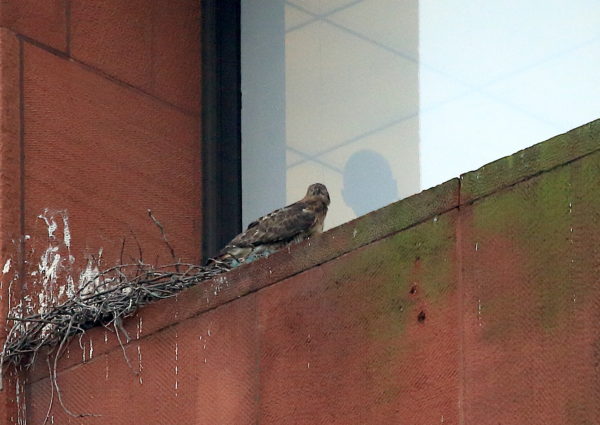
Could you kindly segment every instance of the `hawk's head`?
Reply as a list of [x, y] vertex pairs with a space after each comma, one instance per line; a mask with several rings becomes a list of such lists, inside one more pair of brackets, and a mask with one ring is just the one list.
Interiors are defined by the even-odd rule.
[[314, 183], [309, 186], [305, 197], [320, 197], [328, 206], [330, 203], [330, 197], [328, 192], [326, 186], [320, 183]]

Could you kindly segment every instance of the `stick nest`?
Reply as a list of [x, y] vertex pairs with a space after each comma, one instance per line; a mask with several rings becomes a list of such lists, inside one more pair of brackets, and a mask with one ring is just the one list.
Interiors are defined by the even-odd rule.
[[89, 280], [72, 296], [65, 301], [49, 308], [45, 312], [24, 317], [7, 317], [13, 324], [3, 348], [0, 360], [0, 380], [2, 367], [10, 365], [30, 367], [35, 360], [36, 356], [43, 347], [58, 347], [54, 356], [59, 357], [62, 348], [69, 337], [99, 325], [113, 328], [120, 342], [120, 333], [128, 336], [121, 324], [122, 319], [133, 314], [138, 308], [157, 300], [173, 297], [181, 291], [229, 270], [230, 266], [224, 263], [214, 261], [205, 267], [188, 264], [173, 264], [157, 268], [143, 263], [119, 265], [106, 270]]

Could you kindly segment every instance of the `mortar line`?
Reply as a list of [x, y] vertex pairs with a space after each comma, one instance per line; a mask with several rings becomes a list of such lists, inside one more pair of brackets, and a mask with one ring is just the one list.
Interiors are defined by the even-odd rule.
[[255, 326], [257, 343], [256, 341], [255, 376], [255, 389], [256, 393], [255, 398], [255, 424], [260, 425], [262, 419], [261, 415], [262, 411], [261, 405], [262, 406], [261, 365], [261, 343], [263, 335], [261, 334], [259, 325], [260, 321], [259, 298], [258, 293], [255, 297]]
[[65, 0], [65, 28], [66, 48], [66, 53], [69, 57], [71, 54], [71, 43], [72, 35], [71, 31], [72, 21], [71, 7], [72, 5], [71, 0]]
[[25, 87], [24, 80], [24, 49], [23, 40], [18, 39], [19, 47], [19, 80], [18, 84], [19, 88], [19, 176], [19, 235], [18, 248], [19, 252], [17, 256], [19, 260], [19, 273], [20, 275], [19, 298], [22, 294], [22, 289], [25, 282], [25, 240], [24, 236], [26, 231], [25, 226], [25, 100], [24, 91]]
[[[17, 257], [19, 263], [17, 267], [19, 271], [18, 288], [12, 290], [17, 292], [14, 300], [20, 300], [23, 296], [23, 289], [25, 282], [26, 259], [25, 248], [25, 141], [25, 101], [24, 90], [25, 86], [24, 81], [24, 48], [23, 41], [17, 38], [18, 46], [19, 63], [18, 67], [19, 107], [19, 134], [18, 138], [19, 160], [19, 206], [18, 210], [19, 218], [18, 241], [17, 239], [18, 249]], [[20, 420], [22, 413], [26, 415], [26, 411], [21, 411], [22, 408], [26, 409], [27, 403], [27, 393], [26, 388], [28, 384], [29, 376], [21, 367], [15, 368], [15, 382], [22, 385], [20, 403], [18, 402], [19, 394], [16, 394], [15, 405], [17, 420]], [[7, 315], [11, 307], [8, 303], [9, 297], [7, 298]]]
[[455, 234], [455, 239], [457, 270], [457, 279], [458, 327], [458, 363], [457, 367], [458, 371], [458, 421], [459, 425], [465, 425], [464, 403], [465, 399], [465, 387], [466, 383], [465, 372], [465, 310], [464, 280], [463, 269], [463, 218], [464, 210], [461, 210], [461, 184], [462, 180], [459, 177], [458, 186], [458, 216]]
[[26, 36], [21, 34], [17, 34], [18, 39], [23, 41], [46, 52], [79, 66], [85, 71], [92, 73], [112, 83], [131, 90], [139, 94], [147, 97], [163, 105], [171, 108], [189, 117], [198, 118], [199, 116], [199, 112], [186, 109], [154, 95], [132, 84], [119, 79], [102, 70], [80, 60], [70, 56], [67, 53], [52, 47]]

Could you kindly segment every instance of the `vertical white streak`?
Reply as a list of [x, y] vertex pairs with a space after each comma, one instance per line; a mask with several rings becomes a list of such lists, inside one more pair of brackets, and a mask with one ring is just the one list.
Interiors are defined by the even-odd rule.
[[5, 263], [3, 269], [2, 273], [5, 274], [9, 272], [10, 270], [11, 262], [11, 258], [8, 258]]

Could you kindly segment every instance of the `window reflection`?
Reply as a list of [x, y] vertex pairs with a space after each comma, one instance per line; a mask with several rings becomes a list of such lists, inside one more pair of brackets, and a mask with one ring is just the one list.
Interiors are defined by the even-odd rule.
[[588, 0], [561, 1], [551, 0], [477, 2], [469, 0], [242, 0], [242, 64], [243, 212], [245, 224], [272, 209], [300, 198], [309, 184], [319, 180], [327, 185], [333, 198], [326, 226], [331, 227], [360, 215], [594, 119], [600, 114], [600, 2]]

